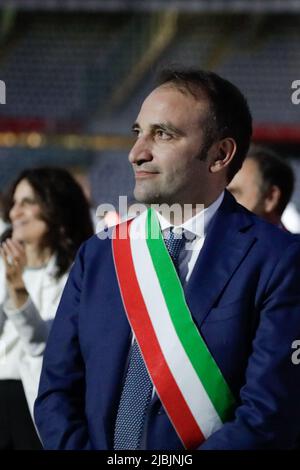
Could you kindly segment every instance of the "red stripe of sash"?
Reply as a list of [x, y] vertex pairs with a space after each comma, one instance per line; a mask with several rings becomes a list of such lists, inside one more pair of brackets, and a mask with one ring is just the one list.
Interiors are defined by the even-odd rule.
[[[129, 233], [131, 221], [123, 223], [127, 224], [127, 228], [121, 225], [116, 226], [113, 238], [113, 250], [115, 267], [125, 310], [129, 321], [141, 350], [144, 359], [158, 395], [178, 435], [187, 449], [191, 449], [199, 446], [204, 439], [204, 437], [187, 404], [169, 368], [157, 339], [156, 334], [148, 314], [136, 275], [132, 258]], [[126, 233], [126, 237], [119, 238], [120, 230]]]

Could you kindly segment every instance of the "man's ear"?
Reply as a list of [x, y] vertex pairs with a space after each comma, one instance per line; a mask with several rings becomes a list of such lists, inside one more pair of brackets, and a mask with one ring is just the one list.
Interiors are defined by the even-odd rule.
[[265, 194], [263, 202], [264, 206], [264, 211], [267, 215], [273, 212], [277, 212], [277, 208], [281, 197], [281, 191], [279, 187], [275, 185], [272, 185]]
[[210, 166], [210, 172], [214, 173], [218, 172], [228, 166], [234, 157], [237, 147], [235, 140], [232, 138], [225, 138], [215, 143], [212, 147], [213, 153], [213, 160]]

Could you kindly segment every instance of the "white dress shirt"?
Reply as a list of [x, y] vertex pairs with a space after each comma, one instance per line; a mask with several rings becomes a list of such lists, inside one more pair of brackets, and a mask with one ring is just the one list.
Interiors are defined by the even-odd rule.
[[221, 194], [211, 205], [199, 212], [193, 217], [189, 219], [182, 224], [177, 226], [174, 226], [159, 213], [157, 211], [157, 214], [160, 224], [161, 229], [163, 234], [172, 227], [174, 227], [174, 232], [182, 233], [183, 229], [188, 240], [179, 255], [178, 265], [179, 271], [179, 275], [182, 285], [185, 286], [191, 275], [200, 252], [203, 246], [208, 229], [211, 221], [222, 202], [224, 197], [224, 191]]
[[[187, 240], [184, 247], [179, 254], [178, 269], [179, 267], [179, 276], [182, 284], [184, 287], [190, 278], [200, 252], [203, 246], [208, 229], [211, 222], [222, 202], [224, 197], [224, 190], [220, 195], [211, 205], [199, 212], [194, 216], [190, 218], [181, 225], [174, 226], [158, 212], [156, 212], [158, 217], [162, 233], [163, 233], [173, 227], [174, 232], [182, 233], [183, 229]], [[131, 345], [136, 338], [133, 332]], [[152, 399], [155, 393], [155, 389], [153, 386]]]

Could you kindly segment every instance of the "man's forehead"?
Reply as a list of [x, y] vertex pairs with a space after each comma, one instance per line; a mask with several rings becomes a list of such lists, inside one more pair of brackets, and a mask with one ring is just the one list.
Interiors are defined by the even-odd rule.
[[197, 115], [201, 117], [206, 117], [209, 110], [209, 103], [207, 97], [203, 95], [203, 98], [197, 97], [197, 98], [186, 90], [180, 89], [172, 83], [168, 83], [159, 86], [152, 90], [150, 93], [145, 99], [140, 109], [137, 120], [138, 121], [141, 115], [150, 111], [153, 114], [166, 111], [170, 113], [171, 117], [178, 113], [178, 109], [181, 107], [182, 118], [185, 114], [186, 118], [192, 117], [193, 112]]
[[196, 101], [201, 101], [201, 102], [205, 101], [209, 102], [208, 97], [204, 90], [194, 85], [184, 86], [183, 84], [179, 84], [172, 82], [167, 82], [154, 88], [145, 99], [145, 100], [150, 97], [155, 96], [158, 94], [162, 94], [166, 92], [178, 94], [191, 98]]

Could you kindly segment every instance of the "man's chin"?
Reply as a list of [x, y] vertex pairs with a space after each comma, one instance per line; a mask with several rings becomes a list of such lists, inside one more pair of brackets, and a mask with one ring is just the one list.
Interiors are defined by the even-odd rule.
[[148, 193], [145, 191], [140, 190], [139, 188], [135, 188], [134, 193], [134, 197], [136, 201], [140, 203], [149, 205], [155, 202], [155, 195]]

